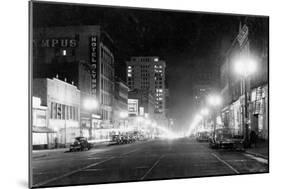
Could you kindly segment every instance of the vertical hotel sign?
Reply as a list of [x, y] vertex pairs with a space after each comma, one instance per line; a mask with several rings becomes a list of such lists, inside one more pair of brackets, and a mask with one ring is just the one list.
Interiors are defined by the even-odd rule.
[[98, 60], [99, 56], [98, 55], [98, 37], [96, 35], [92, 35], [91, 37], [90, 35], [90, 57], [91, 71], [91, 87], [92, 95], [95, 95], [93, 96], [98, 97]]

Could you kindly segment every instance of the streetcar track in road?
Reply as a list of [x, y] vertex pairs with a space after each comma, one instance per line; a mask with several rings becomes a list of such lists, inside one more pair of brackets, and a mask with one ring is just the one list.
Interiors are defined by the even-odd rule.
[[141, 166], [139, 167], [135, 167], [135, 169], [148, 169], [150, 167], [146, 166]]
[[161, 155], [159, 158], [152, 166], [140, 179], [140, 180], [144, 180], [145, 178], [153, 169], [155, 167], [159, 164], [160, 160], [166, 155]]
[[233, 167], [228, 163], [219, 157], [214, 153], [211, 153], [214, 157], [224, 164], [237, 174], [240, 174], [240, 172]]
[[78, 169], [72, 171], [61, 175], [47, 180], [41, 182], [33, 185], [35, 186], [33, 187], [39, 187], [47, 184], [58, 180], [74, 174], [78, 172], [82, 171], [91, 167], [93, 167], [101, 164], [111, 160], [117, 157], [112, 157], [107, 159], [106, 159], [102, 161], [94, 163]]
[[103, 171], [105, 169], [90, 169], [92, 168], [83, 170], [81, 171], [85, 172], [90, 172]]
[[[102, 161], [88, 165], [85, 167], [77, 169], [73, 171], [69, 172], [57, 177], [53, 178], [47, 180], [34, 185], [36, 187], [38, 187], [58, 180], [69, 176], [81, 171], [97, 171], [97, 169], [91, 169], [94, 167], [101, 164], [113, 159], [116, 158], [128, 155], [139, 150], [140, 149], [135, 149], [128, 152], [122, 154], [116, 157], [116, 156], [109, 157], [106, 159]], [[98, 159], [100, 159], [100, 157], [92, 157], [88, 156], [87, 160]]]
[[125, 156], [130, 154], [139, 150], [140, 149], [135, 149], [133, 150], [122, 154], [119, 156]]
[[[96, 160], [103, 159], [105, 158], [99, 157], [87, 157], [87, 160]], [[109, 156], [109, 158], [110, 158], [110, 157]]]

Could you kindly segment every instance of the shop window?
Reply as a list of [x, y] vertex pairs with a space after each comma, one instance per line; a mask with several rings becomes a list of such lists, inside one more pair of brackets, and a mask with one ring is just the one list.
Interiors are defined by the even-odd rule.
[[62, 119], [62, 108], [61, 104], [57, 104], [57, 119]]
[[51, 117], [52, 119], [56, 119], [56, 113], [57, 115], [56, 107], [56, 103], [52, 102], [51, 103]]
[[69, 106], [66, 105], [65, 108], [65, 113], [66, 115], [65, 114], [66, 120], [69, 120]]
[[70, 106], [69, 109], [69, 119], [72, 120], [73, 118], [72, 110], [72, 106]]
[[65, 117], [65, 105], [62, 105], [62, 113], [61, 111], [62, 115], [62, 118], [64, 121]]

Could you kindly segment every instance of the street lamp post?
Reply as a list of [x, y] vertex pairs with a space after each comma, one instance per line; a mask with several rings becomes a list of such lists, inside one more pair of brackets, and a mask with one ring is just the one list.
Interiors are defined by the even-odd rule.
[[123, 120], [123, 125], [125, 130], [126, 125], [125, 121], [126, 123], [126, 119], [128, 116], [128, 112], [124, 111], [121, 111], [119, 115], [122, 120]]
[[247, 81], [250, 75], [256, 72], [257, 67], [256, 66], [256, 62], [254, 58], [249, 56], [250, 55], [245, 55], [247, 56], [242, 56], [238, 59], [236, 61], [234, 65], [234, 69], [236, 73], [242, 76], [242, 85], [244, 97], [244, 115], [242, 120], [244, 127], [244, 143], [245, 147], [248, 147], [249, 145], [249, 134], [248, 115], [248, 110], [247, 85]]
[[200, 112], [203, 117], [202, 122], [203, 120], [203, 127], [206, 128], [206, 116], [208, 116], [209, 112], [210, 111], [206, 108], [205, 108], [200, 111], [202, 112]]
[[221, 105], [222, 101], [221, 97], [218, 95], [209, 95], [207, 101], [208, 99], [208, 104], [212, 106], [214, 111], [213, 112], [213, 120], [214, 124], [213, 131], [213, 136], [215, 137], [216, 126], [216, 122], [217, 108]]
[[91, 140], [93, 136], [91, 135], [93, 135], [92, 132], [93, 127], [92, 124], [93, 119], [93, 115], [92, 115], [94, 110], [98, 108], [98, 103], [96, 99], [92, 98], [87, 98], [89, 99], [85, 99], [84, 102], [84, 107], [85, 109], [90, 111], [90, 128], [89, 133], [89, 137]]

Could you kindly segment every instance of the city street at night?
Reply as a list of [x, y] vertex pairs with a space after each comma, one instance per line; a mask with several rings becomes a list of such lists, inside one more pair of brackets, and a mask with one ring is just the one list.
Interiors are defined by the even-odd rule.
[[263, 173], [269, 173], [269, 136], [268, 25], [269, 21], [267, 16], [229, 15], [151, 9], [143, 10], [135, 8], [106, 7], [63, 4], [54, 4], [34, 2], [32, 7], [33, 11], [31, 16], [33, 20], [32, 31], [31, 56], [31, 94], [30, 99], [32, 110], [30, 130], [30, 179], [30, 187], [39, 187], [62, 186], [140, 181]]
[[244, 152], [224, 149], [212, 149], [208, 147], [208, 143], [200, 143], [194, 140], [183, 138], [180, 139], [168, 140], [169, 139], [144, 141], [131, 144], [103, 146], [94, 148], [88, 151], [78, 152], [51, 151], [50, 153], [43, 152], [33, 153], [33, 171], [34, 175], [33, 180], [35, 187], [48, 186], [56, 186], [68, 184], [82, 184], [116, 182], [133, 181], [152, 180], [174, 178], [223, 175], [233, 175], [247, 173], [251, 173], [268, 172], [268, 161], [263, 158], [253, 156]]

